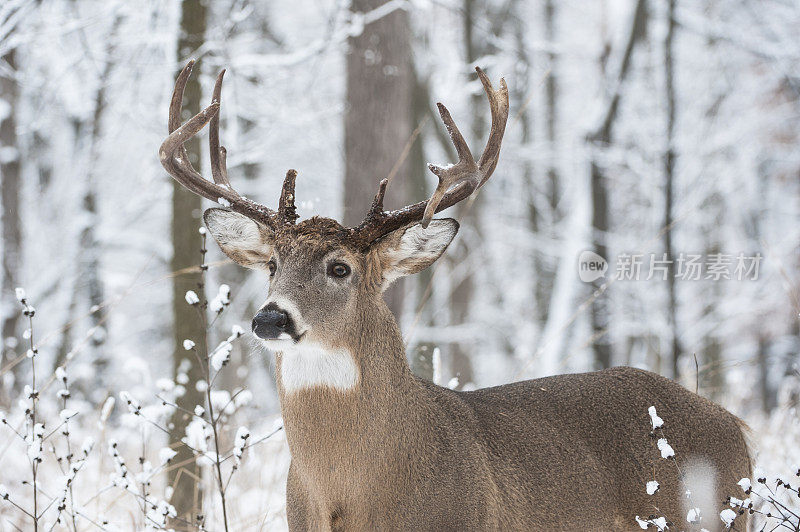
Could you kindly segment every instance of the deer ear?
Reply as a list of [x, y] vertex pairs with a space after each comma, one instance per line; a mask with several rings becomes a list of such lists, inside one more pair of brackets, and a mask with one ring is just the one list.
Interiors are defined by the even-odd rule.
[[457, 233], [460, 226], [456, 220], [447, 218], [432, 220], [426, 229], [419, 223], [414, 223], [400, 228], [390, 233], [375, 244], [374, 250], [378, 255], [382, 268], [382, 290], [386, 290], [394, 280], [400, 277], [417, 273], [423, 270], [435, 262], [444, 252]]
[[251, 268], [260, 268], [265, 266], [270, 257], [272, 247], [274, 243], [274, 231], [270, 228], [238, 213], [226, 209], [213, 208], [206, 210], [203, 217], [207, 228], [224, 253], [234, 261], [243, 266]]

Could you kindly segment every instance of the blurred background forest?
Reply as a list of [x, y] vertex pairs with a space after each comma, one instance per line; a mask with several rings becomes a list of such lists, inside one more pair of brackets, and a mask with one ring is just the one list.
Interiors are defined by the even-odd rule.
[[[185, 97], [185, 118], [208, 104], [217, 71], [227, 69], [222, 98], [221, 133], [232, 183], [242, 194], [274, 206], [287, 168], [298, 169], [298, 214], [331, 216], [349, 225], [361, 219], [382, 178], [395, 175], [386, 197], [389, 208], [428, 198], [436, 181], [424, 164], [456, 161], [434, 103], [444, 102], [477, 153], [488, 135], [488, 107], [473, 68], [480, 65], [495, 83], [504, 76], [511, 94], [511, 113], [498, 169], [475, 200], [444, 213], [461, 220], [460, 236], [433, 270], [405, 280], [387, 295], [408, 343], [408, 356], [415, 373], [461, 389], [624, 364], [657, 371], [724, 405], [748, 421], [760, 441], [760, 464], [777, 469], [799, 460], [797, 406], [800, 384], [800, 6], [794, 0], [593, 0], [272, 0], [4, 0], [0, 6], [0, 188], [2, 215], [0, 406], [12, 419], [31, 377], [29, 324], [14, 294], [22, 286], [36, 312], [36, 369], [39, 382], [52, 382], [56, 367], [68, 368], [75, 436], [112, 432], [131, 457], [150, 454], [184, 437], [189, 421], [179, 410], [163, 413], [155, 396], [183, 386], [175, 401], [185, 410], [205, 402], [201, 375], [183, 341], [205, 337], [205, 329], [183, 297], [200, 283], [201, 213], [208, 206], [173, 182], [158, 163], [157, 150], [166, 133], [168, 104], [176, 75], [190, 58], [199, 60]], [[279, 412], [271, 356], [246, 340], [234, 343], [230, 362], [214, 384], [237, 406], [223, 422], [246, 424], [258, 435], [270, 434]], [[238, 530], [282, 527], [283, 486], [288, 454], [280, 433], [257, 447], [246, 482], [233, 486]], [[232, 265], [210, 241], [205, 295], [213, 300], [221, 283], [231, 286], [231, 302], [208, 331], [210, 346], [224, 340], [237, 323], [245, 329], [266, 295], [267, 275]], [[699, 279], [680, 278], [680, 259], [690, 254], [733, 260], [741, 254], [761, 257], [757, 278], [713, 278], [706, 262]], [[31, 465], [0, 431], [0, 483], [17, 486]], [[122, 390], [153, 406], [169, 430], [147, 430], [129, 419], [119, 397]], [[648, 277], [647, 260], [637, 281], [614, 276], [619, 259], [636, 254], [665, 260], [667, 274]], [[609, 260], [608, 273], [590, 284], [579, 279], [578, 258], [587, 249]], [[118, 496], [96, 495], [82, 512], [104, 527], [98, 515], [128, 512]], [[171, 470], [167, 484], [203, 500], [200, 477]], [[83, 482], [107, 484], [107, 442]], [[207, 175], [205, 132], [189, 146], [193, 162]], [[3, 523], [20, 522], [12, 507], [0, 504]]]

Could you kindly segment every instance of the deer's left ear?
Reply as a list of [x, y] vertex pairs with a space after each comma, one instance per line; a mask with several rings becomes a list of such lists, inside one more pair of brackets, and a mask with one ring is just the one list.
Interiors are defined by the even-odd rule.
[[460, 226], [455, 219], [433, 219], [426, 229], [419, 223], [414, 223], [400, 228], [390, 233], [374, 244], [372, 252], [376, 253], [382, 269], [382, 290], [386, 290], [394, 280], [400, 277], [417, 273], [423, 270], [435, 262], [444, 252], [457, 233]]
[[243, 215], [227, 209], [213, 208], [206, 210], [203, 217], [207, 228], [222, 250], [232, 260], [245, 267], [256, 269], [265, 269], [274, 241], [274, 231], [268, 227], [253, 220]]

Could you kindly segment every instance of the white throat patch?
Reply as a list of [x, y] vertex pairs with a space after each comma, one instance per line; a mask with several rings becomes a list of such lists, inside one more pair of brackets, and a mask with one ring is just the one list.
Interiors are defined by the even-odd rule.
[[324, 348], [318, 344], [303, 342], [280, 350], [282, 354], [280, 375], [282, 384], [287, 393], [317, 386], [327, 386], [338, 390], [345, 391], [352, 389], [359, 381], [359, 370], [352, 355], [346, 350], [332, 350]]

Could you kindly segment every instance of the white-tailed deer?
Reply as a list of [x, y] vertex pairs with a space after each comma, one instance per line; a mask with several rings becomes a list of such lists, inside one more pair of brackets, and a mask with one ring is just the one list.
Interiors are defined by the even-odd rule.
[[[438, 259], [459, 230], [456, 220], [432, 218], [434, 214], [466, 198], [485, 183], [495, 169], [508, 116], [508, 93], [504, 80], [496, 91], [484, 73], [477, 69], [491, 108], [491, 132], [485, 149], [477, 163], [444, 105], [438, 108], [460, 159], [454, 166], [429, 166], [440, 182], [430, 200], [385, 213], [382, 206], [387, 180], [383, 180], [362, 224], [347, 228], [331, 219], [315, 217], [297, 223], [294, 192], [296, 171], [287, 172], [276, 212], [241, 196], [229, 184], [218, 128], [222, 72], [216, 82], [211, 106], [180, 126], [182, 92], [191, 70], [191, 62], [178, 77], [170, 106], [169, 135], [160, 148], [160, 160], [168, 172], [188, 189], [229, 208], [206, 210], [205, 224], [224, 252], [238, 264], [266, 271], [271, 279], [266, 301], [253, 320], [253, 331], [277, 357], [277, 380], [286, 434], [292, 458], [287, 485], [287, 518], [292, 530], [637, 530], [636, 516], [663, 515], [675, 523], [686, 523], [682, 482], [674, 462], [659, 459], [649, 432], [648, 408], [654, 405], [667, 423], [669, 441], [680, 455], [703, 463], [714, 470], [712, 496], [720, 507], [739, 479], [750, 474], [750, 459], [739, 421], [727, 411], [671, 381], [649, 372], [623, 367], [591, 373], [555, 376], [467, 392], [452, 391], [413, 376], [409, 368], [400, 331], [381, 294], [397, 278], [422, 271]], [[203, 178], [190, 164], [182, 144], [210, 122], [211, 181]], [[645, 485], [655, 477], [662, 486], [658, 494], [648, 496]], [[712, 530], [720, 524], [716, 515], [707, 515], [702, 526]]]

